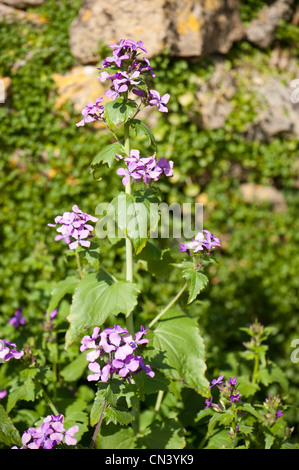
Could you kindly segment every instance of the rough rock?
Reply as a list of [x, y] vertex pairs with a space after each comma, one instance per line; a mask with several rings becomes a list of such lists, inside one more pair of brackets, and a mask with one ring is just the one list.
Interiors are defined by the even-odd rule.
[[245, 183], [240, 185], [240, 190], [241, 194], [245, 201], [250, 203], [257, 202], [270, 202], [273, 208], [274, 212], [287, 211], [287, 206], [286, 201], [282, 193], [273, 186], [267, 186], [251, 183]]
[[290, 20], [292, 13], [291, 5], [294, 3], [293, 0], [278, 0], [271, 5], [272, 6], [265, 7], [260, 11], [257, 18], [253, 20], [250, 24], [246, 29], [246, 38], [251, 42], [259, 47], [265, 48], [269, 46], [273, 41], [275, 37], [275, 31], [281, 19]]
[[11, 78], [9, 77], [1, 77], [0, 75], [0, 103], [5, 103], [7, 100], [9, 94], [9, 90], [11, 86]]
[[260, 111], [257, 117], [249, 127], [247, 133], [248, 137], [263, 141], [267, 141], [276, 136], [281, 136], [286, 138], [299, 137], [298, 104], [292, 103], [291, 98], [290, 87], [282, 82], [281, 77], [275, 77], [261, 82], [261, 85], [253, 85], [252, 90], [258, 93], [260, 106]]
[[0, 20], [1, 22], [4, 18], [8, 23], [12, 23], [18, 20], [26, 19], [36, 24], [40, 24], [48, 22], [48, 19], [44, 16], [37, 13], [24, 11], [5, 4], [0, 3]]
[[244, 29], [238, 11], [238, 0], [195, 0], [191, 1], [171, 0], [122, 0], [121, 4], [116, 0], [105, 2], [101, 0], [85, 0], [77, 18], [73, 22], [70, 28], [70, 42], [71, 52], [78, 61], [84, 64], [97, 62], [100, 58], [98, 54], [98, 42], [101, 41], [108, 45], [117, 42], [123, 38], [131, 38], [135, 40], [142, 40], [149, 52], [148, 57], [154, 56], [166, 48], [172, 56], [193, 57], [200, 57], [214, 52], [227, 53], [231, 47], [234, 41], [240, 40], [244, 34]]
[[67, 100], [71, 100], [74, 104], [74, 108], [80, 113], [77, 117], [81, 117], [81, 112], [88, 102], [95, 102], [96, 98], [100, 96], [104, 96], [105, 89], [102, 82], [98, 78], [98, 74], [99, 72], [95, 66], [79, 66], [73, 68], [65, 74], [53, 74], [52, 79], [56, 82], [58, 93], [58, 97], [56, 101], [56, 106], [58, 109], [62, 107]]
[[44, 0], [2, 0], [0, 3], [2, 3], [10, 6], [16, 8], [21, 8], [19, 9], [35, 6], [37, 6], [42, 4], [46, 1]]
[[214, 57], [215, 70], [210, 80], [202, 83], [196, 95], [196, 110], [198, 110], [201, 117], [201, 122], [199, 124], [202, 128], [215, 129], [221, 128], [225, 123], [226, 119], [232, 108], [231, 98], [233, 97], [237, 89], [232, 71], [226, 69], [226, 65], [225, 60]]

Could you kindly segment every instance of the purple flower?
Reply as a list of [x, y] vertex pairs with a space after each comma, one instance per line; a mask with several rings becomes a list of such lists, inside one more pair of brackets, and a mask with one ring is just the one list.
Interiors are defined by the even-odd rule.
[[80, 350], [83, 351], [90, 349], [85, 358], [90, 362], [88, 368], [92, 373], [87, 376], [87, 381], [98, 381], [107, 382], [115, 374], [129, 381], [130, 381], [130, 375], [138, 373], [140, 370], [144, 370], [147, 375], [154, 377], [154, 373], [149, 365], [145, 365], [141, 356], [135, 354], [138, 348], [143, 346], [149, 341], [143, 336], [147, 334], [148, 329], [141, 326], [140, 331], [137, 332], [134, 337], [130, 334], [126, 328], [123, 328], [118, 325], [114, 325], [114, 327], [105, 329], [99, 334], [99, 328], [94, 329], [92, 337], [88, 336], [84, 336], [81, 342]]
[[220, 246], [220, 242], [218, 238], [217, 238], [207, 230], [202, 231], [197, 233], [194, 239], [190, 242], [180, 245], [180, 249], [179, 252], [183, 252], [185, 251], [192, 250], [194, 255], [200, 251], [206, 252], [206, 254], [210, 254], [212, 249], [216, 247], [216, 246]]
[[215, 385], [220, 384], [223, 382], [224, 375], [219, 376], [217, 379], [213, 379], [210, 386], [208, 387], [210, 388]]
[[[50, 414], [43, 420], [43, 424], [35, 428], [31, 427], [22, 434], [22, 445], [21, 449], [51, 449], [63, 441], [67, 445], [74, 445], [78, 442], [73, 436], [79, 431], [79, 427], [76, 424], [67, 430], [64, 427], [64, 416], [60, 414], [56, 416]], [[13, 449], [17, 448], [15, 445]]]
[[139, 368], [140, 364], [139, 360], [132, 354], [126, 356], [123, 360], [119, 359], [114, 359], [112, 362], [113, 367], [114, 367], [119, 370], [118, 371], [119, 375], [124, 378], [131, 372], [134, 372]]
[[[97, 218], [80, 210], [76, 204], [72, 208], [73, 212], [66, 212], [61, 216], [57, 216], [55, 219], [55, 224], [47, 224], [51, 227], [55, 227], [60, 223], [62, 225], [56, 229], [59, 234], [55, 236], [55, 241], [63, 239], [68, 244], [70, 249], [76, 249], [80, 245], [85, 247], [89, 247], [90, 243], [89, 239], [94, 236], [90, 234], [93, 230], [93, 226], [87, 223], [90, 221], [95, 222], [99, 221]], [[72, 238], [76, 240], [72, 242]]]
[[8, 361], [12, 358], [19, 359], [24, 355], [24, 351], [23, 350], [19, 352], [16, 348], [16, 344], [10, 341], [8, 341], [1, 339], [0, 342], [0, 362], [4, 360], [4, 361]]
[[238, 385], [237, 384], [237, 377], [233, 378], [229, 378], [229, 383], [234, 386]]
[[213, 402], [212, 404], [213, 399], [212, 395], [209, 401], [208, 399], [206, 400], [205, 401], [206, 404], [205, 409], [210, 407], [211, 405], [212, 407]]
[[168, 103], [170, 96], [168, 93], [163, 95], [163, 97], [162, 98], [158, 92], [158, 91], [152, 89], [150, 90], [149, 91], [149, 100], [148, 102], [150, 106], [157, 106], [159, 111], [164, 112], [168, 112], [168, 109], [166, 105]]
[[278, 409], [275, 415], [276, 418], [278, 418], [282, 416], [283, 416], [283, 414], [281, 410], [279, 409]]
[[149, 184], [153, 181], [158, 181], [163, 173], [167, 176], [173, 176], [173, 161], [168, 161], [163, 157], [157, 162], [155, 154], [148, 157], [141, 157], [139, 151], [135, 149], [131, 149], [129, 156], [125, 157], [125, 158], [121, 155], [115, 153], [115, 157], [120, 160], [124, 160], [127, 165], [127, 169], [123, 168], [117, 169], [117, 174], [124, 176], [122, 180], [123, 185], [127, 184], [131, 177], [137, 182], [141, 180], [146, 184]]
[[239, 400], [241, 396], [239, 391], [237, 391], [237, 394], [233, 395], [230, 396], [230, 402], [232, 403], [236, 401], [240, 401]]
[[7, 391], [5, 390], [0, 390], [0, 400], [4, 398], [6, 395], [7, 397]]
[[22, 309], [19, 307], [14, 314], [14, 316], [9, 319], [8, 322], [16, 328], [17, 328], [21, 325], [23, 325], [26, 323], [26, 319], [22, 316]]
[[97, 98], [95, 103], [88, 103], [84, 109], [82, 110], [82, 114], [84, 117], [80, 122], [76, 123], [77, 128], [78, 127], [83, 126], [87, 123], [98, 121], [103, 119], [104, 106], [99, 104], [103, 101], [103, 97], [98, 97], [100, 98]]

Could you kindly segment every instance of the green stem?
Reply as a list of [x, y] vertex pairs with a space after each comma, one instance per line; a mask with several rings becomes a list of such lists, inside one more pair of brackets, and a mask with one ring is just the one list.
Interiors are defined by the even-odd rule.
[[104, 413], [107, 406], [107, 399], [106, 399], [103, 405], [103, 406], [100, 417], [98, 422], [94, 433], [91, 441], [90, 446], [89, 448], [91, 449], [94, 447], [98, 433], [100, 429]]
[[44, 397], [46, 400], [50, 408], [56, 417], [59, 413], [49, 396], [46, 391], [43, 385], [40, 383], [43, 393]]
[[256, 379], [256, 375], [258, 371], [259, 365], [259, 356], [257, 355], [256, 354], [254, 368], [252, 378], [252, 384], [255, 384]]
[[80, 258], [78, 253], [76, 251], [75, 253], [76, 259], [79, 273], [81, 280], [83, 277], [83, 275], [81, 267]]
[[[125, 241], [126, 245], [126, 280], [133, 283], [133, 249], [131, 240], [127, 236]], [[124, 146], [126, 155], [129, 155], [130, 151], [129, 128], [129, 124], [125, 122], [124, 127]], [[133, 314], [132, 312], [127, 318], [126, 323], [127, 328], [132, 335], [134, 331]], [[131, 181], [129, 180], [125, 187], [126, 194], [131, 195]]]
[[187, 281], [182, 288], [178, 293], [166, 307], [151, 321], [148, 327], [151, 328], [172, 306], [179, 298], [183, 293], [187, 287], [188, 283]]
[[159, 391], [157, 397], [156, 403], [155, 406], [154, 411], [157, 412], [159, 411], [162, 400], [164, 395], [164, 391], [160, 390]]

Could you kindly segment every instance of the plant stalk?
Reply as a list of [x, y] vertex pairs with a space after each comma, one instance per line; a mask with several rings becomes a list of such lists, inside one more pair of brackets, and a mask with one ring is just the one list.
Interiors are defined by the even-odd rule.
[[152, 328], [153, 325], [166, 313], [179, 298], [183, 293], [187, 287], [188, 283], [187, 281], [178, 293], [166, 307], [151, 321], [148, 327], [148, 328]]
[[[126, 250], [126, 280], [133, 283], [133, 248], [131, 240], [126, 236], [125, 242]], [[124, 127], [124, 146], [126, 155], [129, 155], [130, 151], [129, 128], [129, 124], [125, 122]], [[126, 325], [128, 330], [132, 335], [134, 332], [133, 312], [132, 311], [126, 320]], [[129, 180], [125, 187], [126, 194], [131, 195], [131, 181]]]
[[93, 448], [95, 444], [98, 433], [100, 429], [104, 413], [107, 406], [107, 398], [104, 402], [100, 417], [93, 435], [90, 445], [89, 449], [93, 449]]

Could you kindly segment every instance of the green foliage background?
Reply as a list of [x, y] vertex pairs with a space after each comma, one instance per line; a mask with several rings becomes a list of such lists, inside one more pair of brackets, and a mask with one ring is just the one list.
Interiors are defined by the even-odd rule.
[[[193, 103], [184, 104], [185, 92], [195, 93], [196, 78], [207, 79], [214, 70], [213, 58], [192, 62], [171, 59], [166, 52], [151, 62], [156, 73], [155, 88], [162, 93], [170, 92], [169, 113], [157, 116], [157, 123], [152, 130], [158, 142], [159, 156], [166, 156], [174, 161], [176, 170], [174, 182], [164, 180], [161, 188], [166, 202], [194, 202], [194, 198], [204, 192], [207, 196], [204, 223], [209, 230], [228, 239], [218, 256], [219, 265], [210, 269], [210, 283], [199, 299], [189, 307], [190, 313], [197, 318], [206, 344], [208, 372], [209, 379], [228, 370], [231, 376], [240, 373], [238, 351], [245, 338], [240, 329], [257, 319], [266, 326], [273, 326], [275, 332], [270, 339], [270, 356], [286, 373], [290, 385], [283, 395], [285, 403], [292, 405], [288, 417], [291, 425], [296, 426], [299, 420], [298, 405], [298, 365], [290, 361], [292, 339], [299, 338], [298, 315], [299, 220], [298, 216], [299, 194], [294, 182], [297, 177], [295, 166], [298, 155], [298, 139], [275, 138], [268, 143], [247, 141], [242, 134], [243, 126], [256, 116], [254, 97], [240, 86], [233, 99], [233, 108], [223, 128], [215, 130], [202, 130], [194, 118]], [[65, 255], [65, 245], [53, 242], [53, 230], [46, 225], [76, 202], [84, 211], [93, 213], [97, 204], [111, 199], [120, 187], [119, 178], [108, 168], [102, 170], [100, 182], [94, 180], [89, 170], [90, 162], [109, 139], [105, 132], [86, 127], [78, 129], [75, 124], [80, 118], [69, 102], [60, 112], [55, 109], [56, 88], [51, 75], [66, 72], [76, 63], [69, 50], [68, 29], [82, 2], [63, 0], [59, 2], [48, 0], [45, 4], [32, 10], [48, 17], [48, 23], [35, 25], [25, 20], [10, 24], [1, 21], [0, 76], [11, 76], [12, 84], [9, 102], [0, 105], [0, 159], [1, 225], [0, 287], [1, 307], [0, 328], [4, 326], [17, 308], [21, 306], [29, 324], [40, 325], [48, 304], [48, 293], [43, 282], [62, 279], [75, 270], [74, 259]], [[150, 295], [142, 297], [142, 318], [146, 320], [166, 304], [182, 285], [170, 271], [162, 283], [156, 282], [138, 265], [135, 275], [140, 285], [146, 286]], [[268, 203], [245, 203], [240, 194], [239, 187], [241, 182], [231, 169], [238, 163], [248, 177], [246, 181], [277, 186], [287, 200], [287, 212], [275, 213]], [[266, 64], [272, 48], [261, 51], [245, 42], [236, 43], [226, 58], [228, 68], [243, 63], [259, 63], [264, 73], [271, 73]], [[298, 59], [298, 28], [282, 21], [276, 34], [281, 47], [288, 49], [294, 58]], [[123, 248], [118, 245], [111, 250], [107, 244], [102, 250], [101, 261], [105, 267], [123, 272]], [[241, 2], [241, 17], [246, 24], [268, 2], [260, 1]], [[26, 64], [18, 69], [12, 66], [27, 55]], [[169, 246], [175, 253], [179, 244], [174, 240]], [[273, 385], [273, 393], [280, 390]]]

